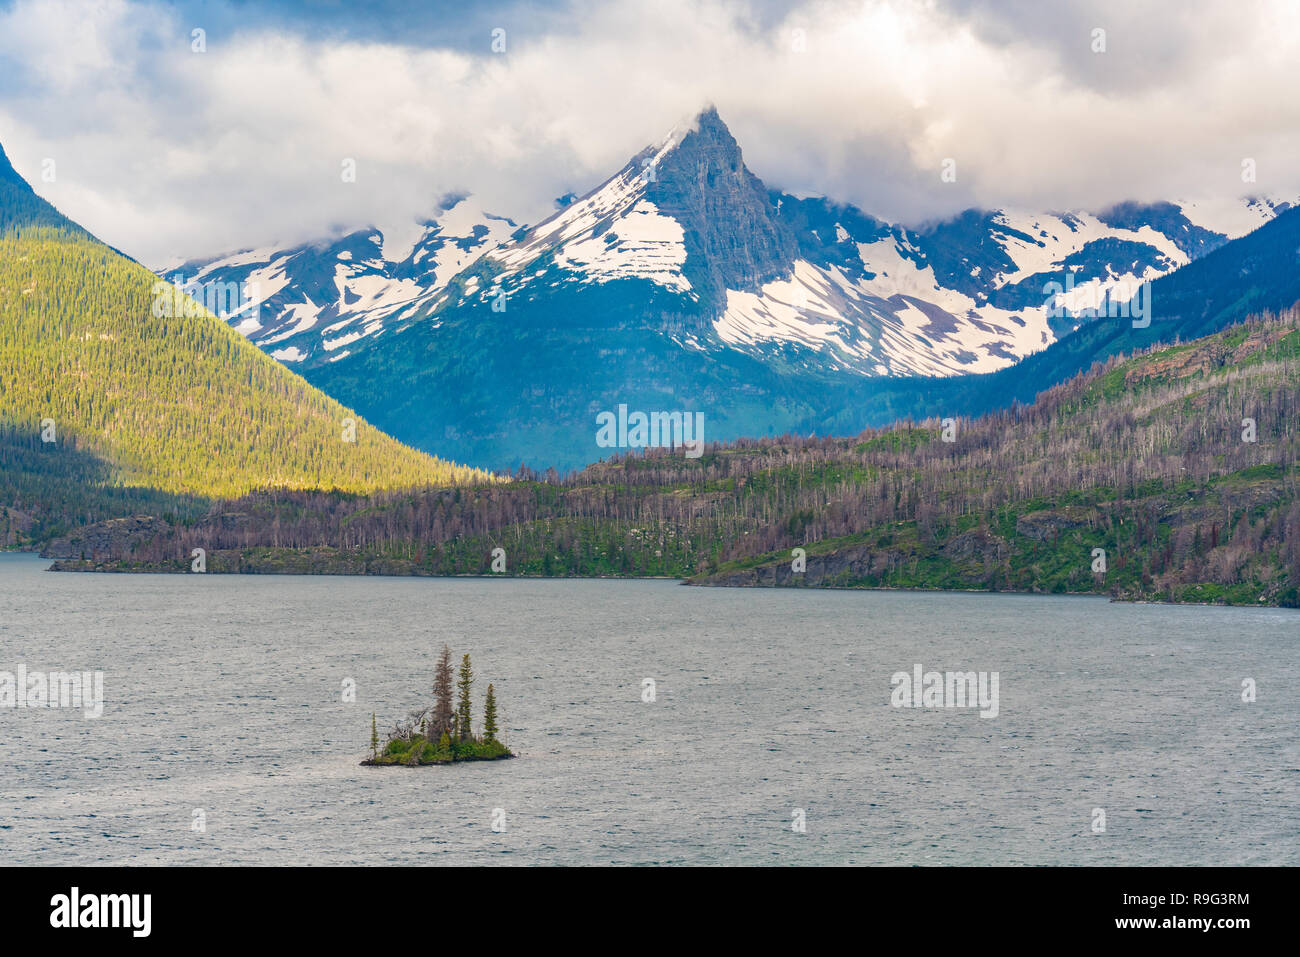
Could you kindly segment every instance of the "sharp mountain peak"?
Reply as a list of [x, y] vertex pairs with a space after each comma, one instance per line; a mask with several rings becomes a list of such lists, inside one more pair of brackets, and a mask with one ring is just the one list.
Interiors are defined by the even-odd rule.
[[757, 291], [764, 283], [791, 275], [799, 244], [791, 229], [781, 221], [766, 186], [745, 165], [741, 148], [715, 107], [709, 106], [696, 116], [694, 127], [686, 132], [675, 146], [661, 154], [646, 185], [645, 196], [663, 213], [682, 224], [688, 256], [684, 271], [694, 286], [725, 297], [725, 290]]
[[[715, 107], [707, 106], [690, 121], [676, 125], [665, 137], [634, 155], [617, 173], [529, 230], [504, 257], [512, 265], [523, 265], [546, 248], [587, 238], [626, 241], [635, 233], [645, 233], [648, 218], [665, 218], [680, 229], [686, 259], [677, 265], [694, 296], [712, 302], [725, 301], [726, 290], [756, 291], [766, 282], [790, 276], [798, 250], [797, 237], [779, 217], [768, 188], [745, 166], [741, 148]], [[655, 235], [652, 243], [666, 237]]]

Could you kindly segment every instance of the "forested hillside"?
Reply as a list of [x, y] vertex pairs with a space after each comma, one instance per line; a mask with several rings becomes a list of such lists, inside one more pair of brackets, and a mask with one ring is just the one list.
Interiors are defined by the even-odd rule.
[[[30, 190], [0, 153], [0, 507], [23, 515], [29, 533], [10, 533], [0, 515], [0, 544], [12, 544], [77, 523], [150, 507], [192, 514], [207, 498], [235, 496], [260, 488], [373, 490], [483, 480], [484, 474], [449, 464], [399, 444], [270, 359], [219, 320], [200, 309], [193, 315], [155, 316], [155, 276], [70, 223]], [[355, 441], [344, 441], [344, 421], [355, 421]]]
[[[708, 584], [1013, 589], [1241, 603], [1300, 604], [1300, 312], [1252, 321], [1202, 340], [1107, 362], [1044, 393], [1033, 405], [952, 423], [949, 442], [939, 421], [907, 422], [852, 438], [779, 438], [712, 446], [697, 460], [662, 450], [600, 463], [567, 478], [525, 475], [511, 485], [367, 497], [313, 494], [255, 495], [214, 508], [211, 515], [135, 538], [130, 549], [98, 549], [85, 538], [58, 542], [49, 554], [74, 559], [63, 567], [185, 570], [192, 547], [209, 551], [208, 571], [416, 574], [492, 574], [493, 549], [500, 548], [506, 575], [666, 575]], [[804, 570], [794, 567], [795, 548], [804, 549]]]

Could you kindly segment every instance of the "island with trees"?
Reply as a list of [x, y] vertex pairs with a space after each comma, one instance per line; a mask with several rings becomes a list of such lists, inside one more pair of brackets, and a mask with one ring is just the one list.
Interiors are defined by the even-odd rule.
[[361, 765], [391, 765], [414, 766], [473, 760], [499, 760], [515, 756], [499, 738], [498, 709], [493, 685], [489, 683], [486, 691], [481, 735], [473, 734], [471, 710], [471, 693], [474, 677], [469, 654], [464, 654], [453, 692], [452, 652], [445, 644], [435, 669], [432, 706], [411, 713], [390, 731], [387, 740], [381, 747], [376, 715], [372, 713], [370, 752]]

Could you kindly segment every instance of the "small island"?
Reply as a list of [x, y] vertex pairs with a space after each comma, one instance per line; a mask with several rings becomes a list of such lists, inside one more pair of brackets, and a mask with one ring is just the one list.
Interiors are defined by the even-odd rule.
[[412, 713], [396, 725], [381, 749], [376, 716], [372, 713], [370, 755], [360, 763], [367, 766], [448, 764], [459, 761], [507, 759], [515, 756], [498, 737], [497, 706], [493, 684], [489, 683], [485, 697], [482, 735], [473, 734], [471, 712], [471, 691], [474, 678], [469, 654], [463, 656], [456, 685], [458, 696], [453, 708], [453, 680], [452, 653], [445, 644], [435, 670], [432, 706]]

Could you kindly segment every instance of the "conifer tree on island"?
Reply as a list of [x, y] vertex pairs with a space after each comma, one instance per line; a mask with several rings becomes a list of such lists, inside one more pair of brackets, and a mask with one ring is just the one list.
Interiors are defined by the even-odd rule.
[[497, 720], [497, 708], [493, 684], [489, 683], [486, 694], [484, 710], [484, 739], [490, 741], [496, 741], [498, 729]]
[[434, 697], [433, 718], [429, 732], [429, 738], [451, 732], [453, 719], [452, 686], [453, 679], [450, 648], [445, 643], [436, 666], [433, 690]]
[[457, 712], [458, 739], [463, 741], [472, 737], [471, 691], [473, 676], [469, 654], [464, 654], [460, 669], [458, 685], [459, 697]]

